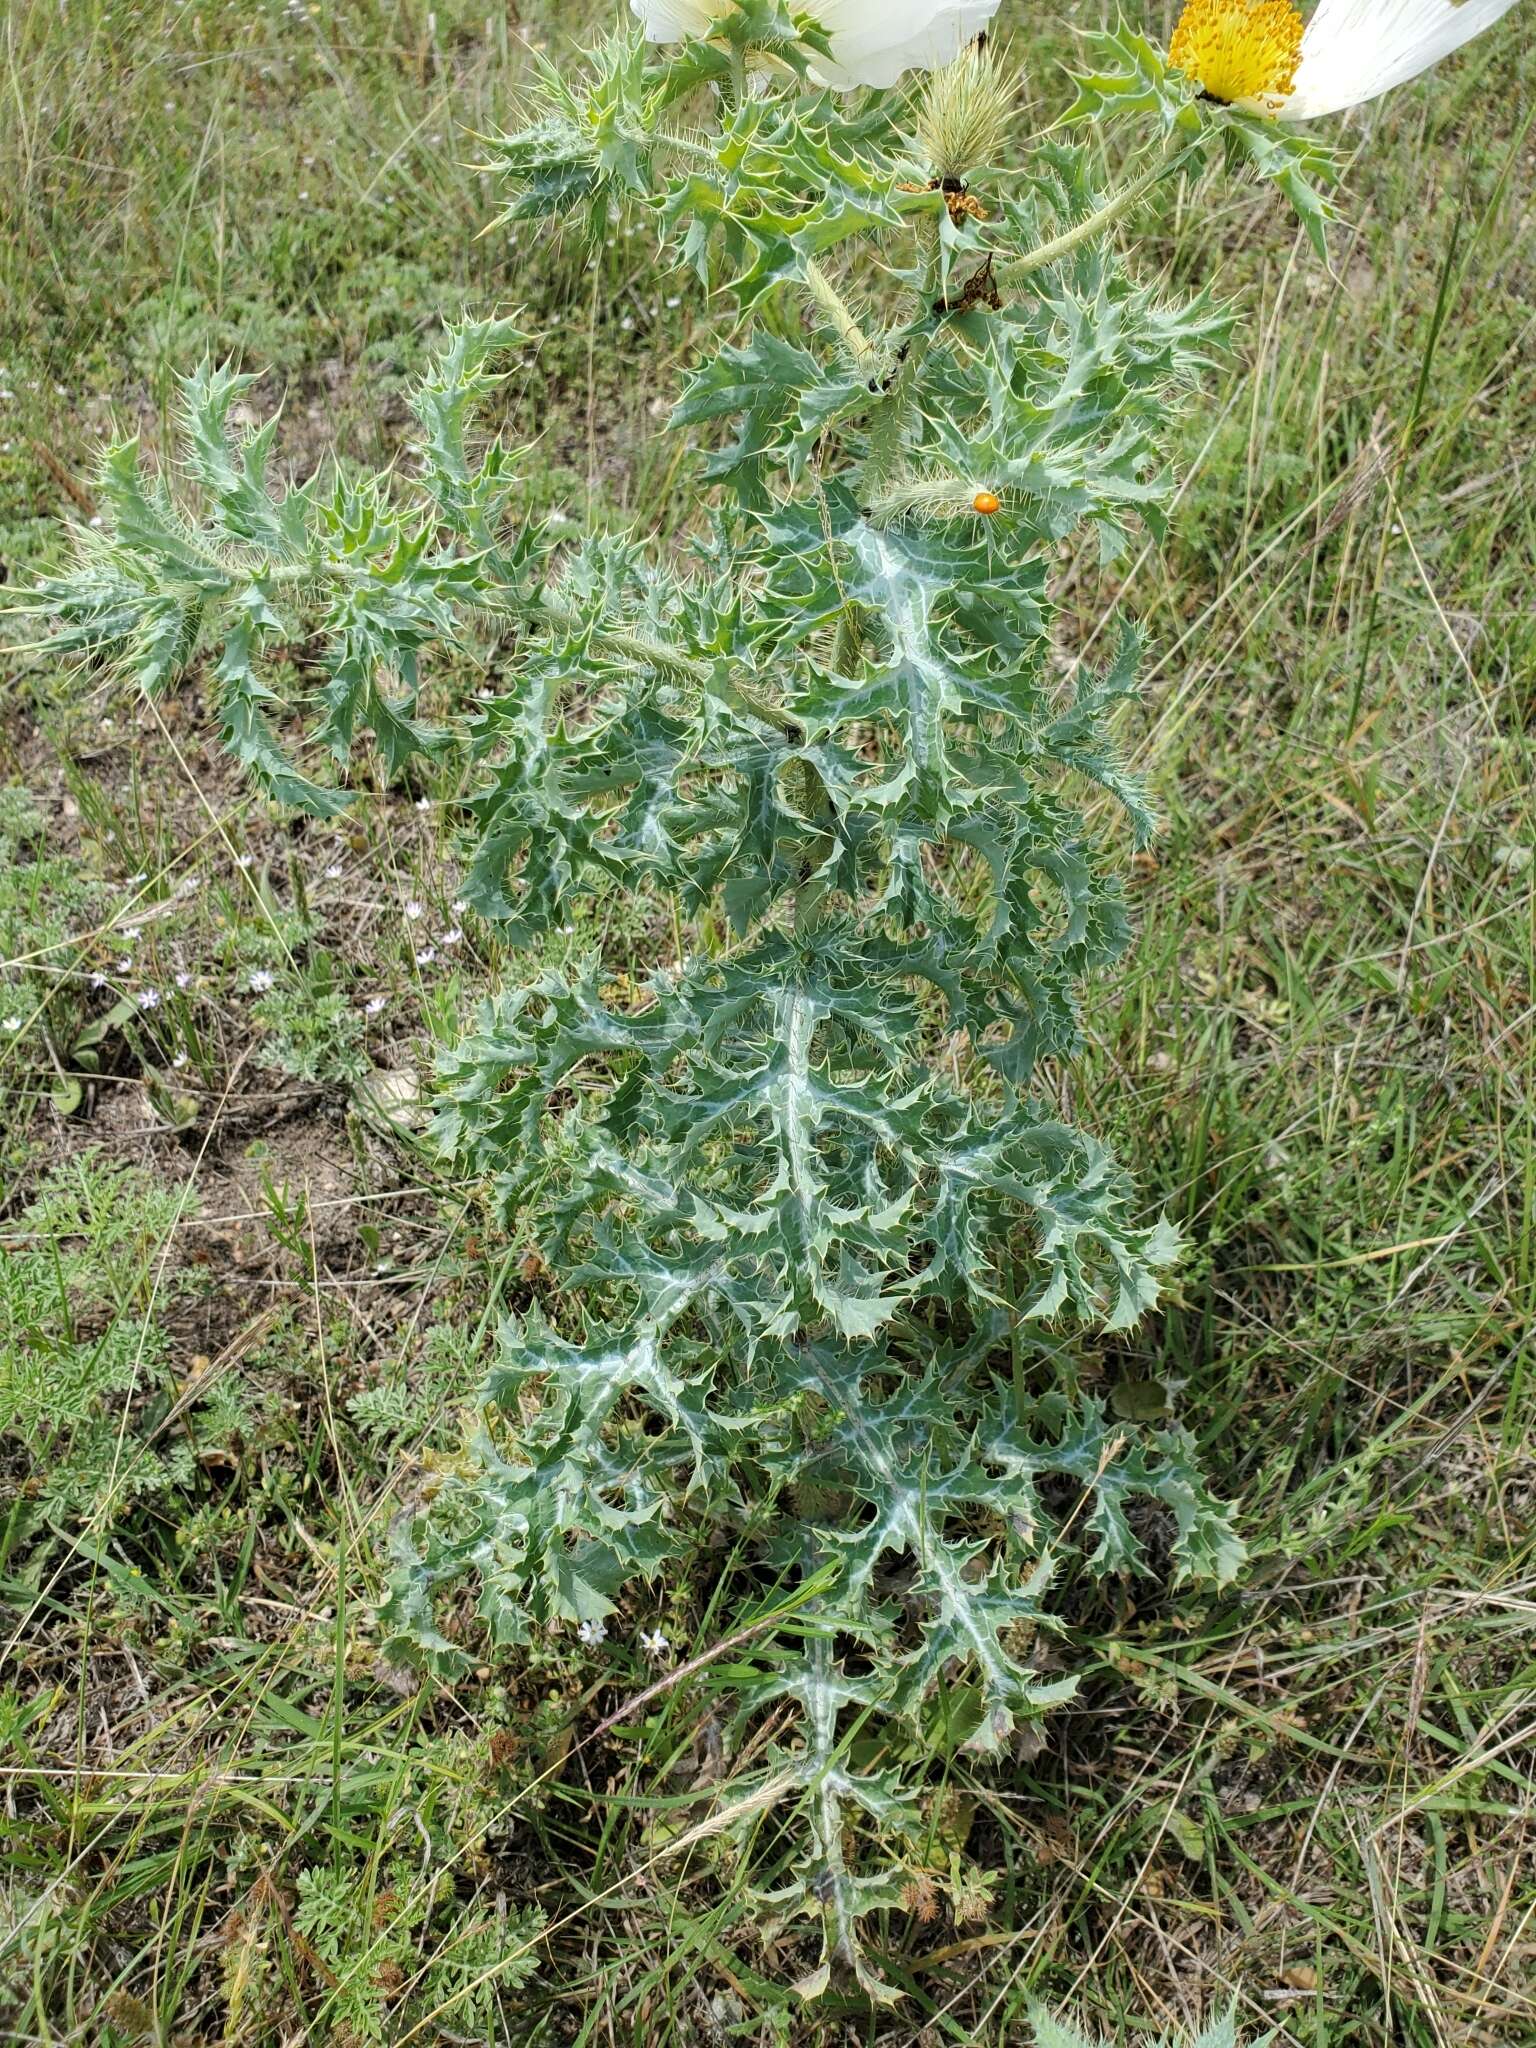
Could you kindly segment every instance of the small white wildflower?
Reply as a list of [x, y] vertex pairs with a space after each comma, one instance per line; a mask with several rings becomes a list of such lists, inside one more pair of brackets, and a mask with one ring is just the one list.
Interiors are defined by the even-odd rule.
[[178, 886], [177, 894], [184, 897], [190, 896], [196, 893], [201, 885], [199, 878], [194, 875], [189, 875]]
[[387, 1006], [387, 997], [381, 994], [369, 998], [363, 1006], [364, 1014], [370, 1017], [379, 1015]]
[[431, 809], [431, 800], [424, 796], [416, 800], [415, 809], [419, 812], [425, 813]]
[[424, 906], [420, 901], [410, 900], [404, 904], [404, 915], [408, 921], [418, 921], [424, 914]]
[[659, 1657], [665, 1655], [670, 1649], [669, 1639], [659, 1627], [650, 1632], [640, 1630], [639, 1641], [642, 1649], [646, 1654]]
[[[125, 889], [133, 889], [143, 884], [148, 878], [146, 872], [139, 872], [127, 878], [123, 885]], [[115, 835], [108, 835], [109, 839]]]
[[179, 1052], [174, 1055], [171, 1063], [173, 1068], [179, 1070], [185, 1067], [188, 1062], [188, 1057], [185, 1052]]
[[574, 935], [574, 925], [570, 923], [566, 923], [561, 926], [561, 931], [563, 935]]
[[265, 993], [273, 988], [275, 978], [271, 970], [257, 969], [251, 973], [249, 983], [252, 993]]
[[464, 935], [461, 928], [454, 926], [440, 936], [438, 943], [441, 947], [450, 948], [457, 946], [462, 940]]
[[125, 974], [131, 972], [133, 964], [131, 958], [125, 957], [116, 962], [117, 970], [120, 974]]
[[100, 971], [94, 971], [89, 978], [89, 984], [92, 989], [101, 989], [107, 985], [108, 977]]
[[126, 945], [136, 944], [142, 936], [142, 928], [138, 926], [129, 926], [121, 929], [119, 933], [120, 940]]
[[426, 966], [432, 964], [437, 958], [436, 947], [428, 946], [418, 950], [415, 954], [415, 962], [420, 966]]
[[343, 873], [343, 865], [338, 862], [331, 862], [324, 870], [324, 879], [333, 880], [340, 878]]
[[176, 973], [174, 977], [175, 984], [178, 989], [184, 991], [191, 986], [193, 979], [192, 973], [184, 970]]
[[250, 869], [255, 857], [249, 853], [243, 853], [237, 856], [236, 865], [242, 870]]
[[138, 1007], [142, 1010], [149, 1011], [159, 1007], [161, 1000], [159, 992], [153, 988], [146, 988], [137, 992], [135, 999]]
[[10, 1033], [17, 1033], [23, 1028], [23, 1021], [21, 1017], [16, 1015], [6, 1016], [3, 1022], [4, 1029]]
[[467, 899], [458, 896], [453, 901], [450, 907], [455, 918], [461, 918], [470, 907]]
[[589, 1645], [597, 1645], [605, 1640], [608, 1632], [602, 1620], [585, 1620], [579, 1625], [577, 1633], [581, 1641]]

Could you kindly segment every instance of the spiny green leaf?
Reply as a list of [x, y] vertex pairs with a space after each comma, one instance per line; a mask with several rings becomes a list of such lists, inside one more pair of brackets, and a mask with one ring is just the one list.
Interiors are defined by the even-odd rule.
[[256, 583], [235, 600], [236, 613], [229, 627], [222, 654], [213, 672], [218, 697], [224, 744], [236, 760], [257, 778], [272, 799], [323, 818], [338, 815], [351, 801], [347, 793], [324, 787], [303, 775], [280, 744], [267, 716], [266, 707], [278, 700], [258, 675], [254, 660], [266, 632], [281, 629], [266, 592]]
[[1151, 115], [1164, 132], [1195, 129], [1199, 119], [1191, 105], [1195, 89], [1183, 74], [1171, 68], [1163, 52], [1138, 32], [1122, 23], [1114, 29], [1098, 31], [1088, 41], [1099, 63], [1096, 70], [1071, 74], [1079, 94], [1062, 119], [1073, 123], [1131, 114]]
[[1285, 124], [1233, 108], [1221, 108], [1213, 120], [1225, 143], [1229, 164], [1250, 166], [1258, 177], [1274, 184], [1292, 206], [1320, 260], [1327, 261], [1326, 229], [1337, 216], [1336, 206], [1320, 187], [1334, 182], [1338, 175], [1338, 157], [1326, 144]]

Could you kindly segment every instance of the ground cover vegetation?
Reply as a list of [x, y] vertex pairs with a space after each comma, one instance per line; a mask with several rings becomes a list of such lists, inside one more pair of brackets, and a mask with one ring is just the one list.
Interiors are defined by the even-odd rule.
[[[582, 710], [629, 693], [656, 788], [707, 627], [679, 576], [713, 506], [746, 495], [783, 419], [759, 412], [725, 454], [703, 360], [739, 365], [751, 332], [632, 219], [604, 219], [594, 252], [545, 192], [509, 218], [506, 174], [458, 169], [443, 136], [510, 130], [549, 18], [289, 11], [249, 21], [176, 11], [38, 21], [8, 45], [5, 558], [12, 577], [65, 573], [59, 506], [164, 550], [138, 481], [91, 472], [102, 394], [125, 396], [166, 463], [191, 455], [215, 512], [273, 556], [300, 539], [243, 466], [287, 386], [273, 476], [319, 474], [305, 511], [368, 546], [365, 524], [434, 498], [434, 615], [400, 607], [395, 651], [485, 611], [465, 563], [495, 534], [498, 588], [518, 595], [424, 663], [413, 716], [483, 743], [423, 753], [376, 700], [328, 712], [394, 735], [341, 810], [264, 690], [299, 698], [324, 672], [313, 618], [230, 607], [191, 676], [146, 702], [11, 635], [5, 838], [8, 1998], [23, 2037], [1027, 2039], [1033, 2000], [1081, 2005], [1106, 2028], [1235, 1995], [1283, 2039], [1519, 2038], [1530, 2012], [1526, 1801], [1530, 509], [1521, 492], [1530, 141], [1506, 35], [1373, 122], [1324, 267], [1283, 201], [1193, 162], [1093, 289], [1136, 311], [1199, 303], [1218, 247], [1236, 339], [1207, 304], [1183, 346], [1237, 356], [1175, 434], [1177, 505], [1128, 555], [1051, 532], [1057, 607], [1031, 713], [1100, 793], [1061, 836], [1112, 849], [1139, 797], [1093, 729], [1107, 714], [1138, 755], [1165, 834], [1133, 853], [1135, 952], [1089, 990], [1080, 1049], [1064, 986], [1030, 1050], [1028, 1139], [1088, 1130], [1137, 1169], [1110, 1230], [1131, 1294], [1109, 1337], [999, 1331], [975, 1288], [1000, 1220], [923, 1239], [936, 1249], [892, 1304], [871, 1284], [848, 1174], [851, 1257], [787, 1239], [722, 1313], [777, 1351], [755, 1407], [699, 1394], [700, 1334], [686, 1326], [644, 1397], [580, 1408], [536, 1394], [551, 1361], [632, 1308], [635, 1240], [569, 1243], [594, 1177], [653, 1171], [663, 1143], [696, 1172], [717, 1074], [795, 1042], [766, 1000], [752, 923], [787, 893], [829, 1006], [852, 1002], [849, 937], [813, 898], [867, 877], [817, 807], [871, 780], [798, 699], [776, 767], [812, 757], [801, 785], [777, 774], [735, 902], [711, 901], [719, 796], [625, 813], [617, 857], [579, 816], [528, 808], [593, 761], [576, 714], [536, 726], [527, 685], [584, 668]], [[874, 535], [872, 623], [817, 586], [836, 534], [798, 532], [771, 678], [720, 702], [707, 766], [750, 773], [810, 629], [866, 637], [867, 668], [934, 657], [881, 622], [880, 548], [951, 527], [957, 468], [936, 445]], [[525, 1535], [498, 1554], [455, 1503], [593, 1485], [591, 1460], [720, 1463], [716, 1494], [655, 1529], [632, 1494], [571, 1572]], [[622, 1065], [600, 1157], [578, 1117], [548, 1145], [539, 1186], [496, 1133], [485, 1082], [598, 1025]], [[928, 1068], [926, 1116], [986, 1085], [938, 995], [846, 1029], [840, 1086]], [[864, 1537], [853, 1501], [890, 1492], [861, 1468], [861, 1400], [955, 1489], [918, 1544]], [[1038, 1527], [1005, 1528], [968, 1446], [1004, 1445], [1016, 1473], [1097, 1417], [1102, 1434], [1042, 1490]], [[1084, 858], [1073, 935], [1032, 942], [1066, 985], [1122, 949], [1126, 914]], [[845, 361], [894, 316], [825, 282], [774, 340]], [[1015, 183], [1021, 226], [1114, 188], [1121, 143], [1054, 160], [1045, 189]], [[912, 862], [998, 1022], [996, 984], [976, 975], [994, 905]], [[888, 1378], [784, 1378], [899, 1323]], [[1121, 613], [1139, 617], [1152, 716], [1125, 722]], [[997, 1654], [949, 1668], [948, 1621], [997, 1602], [984, 1638]], [[1131, 1457], [1155, 1511], [1123, 1522], [1104, 1484]], [[560, 827], [544, 903], [510, 853]], [[447, 1156], [424, 1130], [430, 1046], [442, 1048]], [[921, 1413], [892, 1417], [928, 1297]], [[475, 1577], [420, 1580], [467, 1533], [491, 1633], [478, 1624]], [[1054, 108], [1051, 54], [1030, 37], [1025, 103]], [[911, 206], [970, 271], [968, 219]], [[115, 205], [80, 205], [82, 164], [112, 163]], [[471, 398], [519, 452], [514, 475], [462, 409]], [[435, 357], [440, 317], [502, 297]], [[637, 515], [667, 546], [638, 553], [606, 538]], [[172, 363], [238, 353], [245, 385]], [[543, 564], [567, 564], [551, 640]], [[400, 472], [386, 497], [365, 476], [385, 456]]]

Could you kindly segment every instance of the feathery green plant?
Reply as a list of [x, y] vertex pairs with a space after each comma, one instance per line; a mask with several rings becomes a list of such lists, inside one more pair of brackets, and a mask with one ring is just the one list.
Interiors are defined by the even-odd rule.
[[[1134, 2037], [1141, 2048], [1240, 2048], [1234, 2020], [1230, 2011], [1211, 2022], [1196, 2035], [1181, 2028], [1166, 2030], [1155, 2037], [1138, 2032]], [[1035, 2048], [1110, 2048], [1110, 2043], [1095, 2038], [1074, 2024], [1037, 2007], [1031, 2017]], [[1278, 2030], [1271, 2030], [1251, 2044], [1249, 2048], [1265, 2048]]]
[[[104, 1521], [121, 1513], [136, 1499], [187, 1481], [194, 1471], [200, 1429], [221, 1419], [202, 1414], [173, 1438], [146, 1442], [122, 1411], [132, 1392], [153, 1389], [166, 1371], [170, 1339], [155, 1312], [155, 1253], [184, 1210], [182, 1199], [143, 1171], [87, 1152], [51, 1171], [14, 1222], [0, 1229], [0, 1443], [19, 1456], [27, 1473], [9, 1508], [0, 1542], [0, 1555], [17, 1557], [40, 1532], [45, 1540], [54, 1517], [90, 1516]], [[190, 1286], [185, 1275], [166, 1279], [158, 1290], [174, 1298]]]
[[[441, 1618], [441, 1594], [472, 1575], [493, 1643], [569, 1627], [593, 1642], [709, 1530], [734, 1530], [758, 1583], [707, 1669], [743, 1726], [776, 1727], [711, 1827], [794, 1816], [774, 1910], [821, 1919], [822, 1954], [799, 1987], [811, 1995], [842, 1970], [889, 1998], [858, 1931], [926, 1830], [923, 1776], [882, 1735], [905, 1722], [905, 1753], [1000, 1750], [1075, 1683], [1040, 1671], [1059, 1561], [1075, 1551], [1092, 1575], [1148, 1570], [1147, 1526], [1164, 1527], [1175, 1579], [1228, 1580], [1243, 1555], [1227, 1511], [1202, 1486], [1189, 1433], [1118, 1421], [1082, 1385], [1070, 1327], [1124, 1332], [1149, 1310], [1180, 1246], [1099, 1141], [1048, 1106], [1041, 1070], [1075, 1052], [1081, 984], [1129, 942], [1113, 840], [1086, 825], [1083, 786], [1109, 793], [1135, 846], [1154, 829], [1146, 797], [1118, 760], [1110, 725], [1135, 686], [1135, 630], [1105, 667], [1062, 676], [1051, 639], [1050, 563], [1082, 532], [1113, 560], [1137, 521], [1158, 532], [1170, 490], [1159, 444], [1165, 410], [1220, 345], [1229, 317], [1208, 295], [1176, 304], [1127, 273], [1107, 230], [1158, 182], [1223, 150], [1280, 182], [1316, 231], [1315, 149], [1196, 94], [1141, 37], [1111, 35], [1072, 112], [1080, 123], [1139, 119], [1155, 140], [1149, 167], [1106, 196], [1091, 149], [1049, 137], [1002, 169], [1013, 94], [993, 56], [970, 52], [923, 90], [842, 98], [814, 86], [817, 34], [774, 0], [743, 0], [710, 41], [663, 53], [616, 35], [572, 74], [546, 69], [535, 119], [493, 147], [511, 192], [506, 220], [571, 220], [600, 235], [616, 208], [646, 209], [679, 264], [741, 321], [684, 385], [671, 426], [704, 439], [708, 503], [690, 561], [659, 560], [629, 536], [580, 541], [518, 519], [516, 450], [474, 432], [504, 353], [529, 339], [505, 319], [455, 328], [416, 397], [418, 474], [273, 487], [273, 427], [236, 432], [230, 410], [248, 381], [206, 365], [183, 385], [188, 496], [144, 475], [132, 442], [106, 458], [104, 527], [38, 599], [61, 617], [59, 645], [123, 659], [147, 689], [164, 689], [206, 650], [227, 745], [278, 801], [330, 813], [347, 797], [292, 757], [270, 679], [274, 649], [319, 640], [318, 738], [343, 763], [367, 728], [392, 774], [415, 752], [465, 743], [480, 771], [470, 902], [517, 942], [612, 890], [641, 893], [678, 953], [640, 985], [598, 957], [497, 994], [441, 1066], [437, 1137], [560, 1281], [540, 1310], [506, 1322], [475, 1443], [402, 1535], [387, 1619], [395, 1648], [452, 1675], [474, 1659]], [[462, 735], [420, 716], [428, 650], [481, 637], [503, 682]]]

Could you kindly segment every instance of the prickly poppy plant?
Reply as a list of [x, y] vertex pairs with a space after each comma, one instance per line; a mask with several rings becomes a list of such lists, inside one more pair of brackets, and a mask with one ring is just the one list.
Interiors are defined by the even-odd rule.
[[[769, 0], [707, 10], [706, 35], [656, 46], [619, 34], [571, 71], [547, 70], [529, 124], [496, 143], [508, 215], [605, 232], [618, 210], [641, 210], [729, 335], [677, 392], [671, 430], [699, 446], [700, 510], [689, 555], [666, 557], [633, 535], [566, 540], [520, 516], [517, 451], [474, 430], [519, 329], [496, 319], [455, 329], [416, 396], [417, 460], [386, 480], [317, 482], [281, 494], [268, 471], [274, 433], [230, 426], [244, 379], [206, 367], [184, 384], [186, 488], [146, 477], [131, 443], [106, 460], [107, 524], [39, 598], [60, 617], [60, 645], [119, 655], [152, 691], [204, 656], [227, 744], [278, 802], [331, 812], [347, 798], [290, 752], [272, 676], [278, 648], [319, 647], [318, 740], [343, 763], [367, 729], [392, 773], [415, 751], [466, 747], [478, 769], [469, 900], [519, 945], [619, 894], [675, 940], [652, 973], [599, 953], [502, 988], [440, 1065], [435, 1137], [543, 1274], [538, 1306], [506, 1321], [475, 1440], [398, 1533], [391, 1646], [451, 1679], [483, 1654], [459, 1597], [468, 1588], [494, 1645], [653, 1629], [659, 1591], [713, 1542], [737, 1603], [675, 1681], [723, 1693], [739, 1755], [710, 1833], [739, 1824], [770, 1919], [820, 1922], [801, 1990], [851, 1975], [876, 1999], [890, 1996], [860, 1922], [893, 1899], [949, 1755], [1006, 1752], [1075, 1682], [1053, 1590], [1063, 1573], [1138, 1574], [1156, 1552], [1178, 1582], [1230, 1579], [1242, 1549], [1181, 1428], [1118, 1420], [1082, 1383], [1083, 1347], [1146, 1316], [1181, 1245], [1100, 1140], [1050, 1106], [1045, 1076], [1079, 1048], [1081, 992], [1129, 943], [1118, 871], [1154, 822], [1110, 730], [1137, 677], [1133, 628], [1101, 669], [1057, 659], [1049, 577], [1064, 542], [1085, 537], [1112, 561], [1138, 526], [1159, 533], [1170, 486], [1159, 443], [1169, 406], [1220, 347], [1229, 317], [1208, 295], [1180, 304], [1136, 279], [1108, 231], [1162, 180], [1224, 156], [1278, 182], [1318, 232], [1317, 149], [1259, 114], [1223, 107], [1133, 34], [1109, 37], [1070, 114], [1077, 124], [1138, 123], [1147, 161], [1106, 192], [1096, 145], [1020, 138], [1009, 73], [976, 47], [926, 77], [851, 97], [826, 84], [827, 30]], [[502, 686], [464, 731], [423, 722], [435, 651], [493, 632]]]

